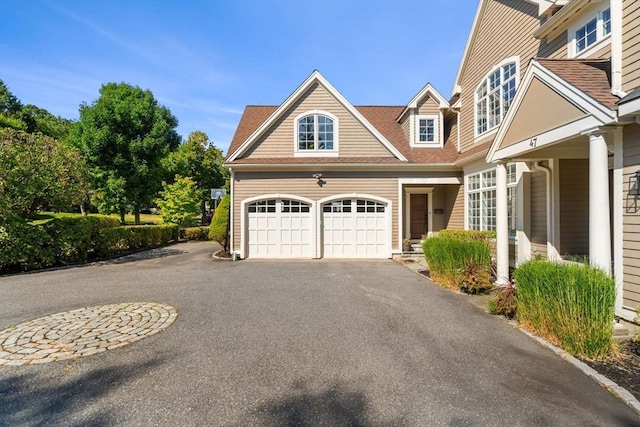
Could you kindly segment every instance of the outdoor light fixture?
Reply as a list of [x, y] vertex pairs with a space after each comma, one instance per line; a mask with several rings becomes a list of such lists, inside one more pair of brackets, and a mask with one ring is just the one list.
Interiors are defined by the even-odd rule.
[[636, 196], [640, 196], [640, 170], [635, 171], [635, 182], [632, 182], [630, 187], [629, 194], [632, 195]]
[[326, 183], [324, 182], [326, 181], [322, 180], [322, 174], [320, 173], [316, 173], [311, 176], [317, 180], [317, 184], [321, 187]]

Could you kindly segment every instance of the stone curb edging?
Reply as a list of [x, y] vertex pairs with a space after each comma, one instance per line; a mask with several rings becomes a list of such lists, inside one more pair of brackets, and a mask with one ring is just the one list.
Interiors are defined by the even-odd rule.
[[[508, 323], [542, 345], [548, 348], [561, 358], [570, 363], [585, 374], [590, 377], [610, 392], [620, 399], [640, 415], [640, 402], [627, 390], [593, 369], [567, 352], [540, 337], [537, 336], [528, 331], [518, 327], [517, 323], [512, 323], [510, 320]], [[420, 272], [421, 268], [415, 267], [411, 264], [401, 262], [400, 264], [403, 265], [422, 277], [429, 279]], [[457, 294], [463, 294], [458, 291], [442, 288]]]
[[593, 369], [567, 352], [543, 339], [522, 328], [517, 328], [523, 333], [536, 341], [540, 344], [548, 348], [561, 358], [570, 363], [585, 374], [593, 379], [603, 387], [622, 400], [640, 415], [640, 402], [627, 390]]

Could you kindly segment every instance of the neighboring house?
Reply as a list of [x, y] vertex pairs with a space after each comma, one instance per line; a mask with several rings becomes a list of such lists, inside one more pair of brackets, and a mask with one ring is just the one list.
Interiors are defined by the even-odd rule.
[[640, 2], [632, 0], [537, 0], [481, 0], [457, 75], [451, 100], [446, 100], [428, 84], [405, 106], [353, 106], [316, 71], [279, 106], [247, 106], [234, 137], [226, 164], [232, 170], [232, 250], [244, 257], [385, 257], [401, 253], [403, 239], [418, 239], [446, 228], [497, 230], [498, 282], [504, 282], [511, 267], [537, 255], [554, 259], [584, 259], [614, 274], [619, 289], [615, 313], [629, 319], [640, 302], [640, 37]]

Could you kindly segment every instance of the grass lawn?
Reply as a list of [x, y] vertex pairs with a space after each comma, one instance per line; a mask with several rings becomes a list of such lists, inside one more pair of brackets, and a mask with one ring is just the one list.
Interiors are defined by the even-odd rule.
[[[81, 216], [81, 213], [65, 213], [43, 212], [39, 212], [37, 215], [35, 220], [30, 223], [35, 225], [44, 223], [54, 218]], [[162, 219], [159, 215], [149, 214], [141, 214], [140, 217], [141, 223], [147, 223], [160, 224], [162, 223]], [[128, 213], [125, 217], [125, 221], [127, 225], [133, 225], [135, 221], [134, 220], [134, 215]], [[119, 219], [119, 215], [111, 215], [115, 217]]]

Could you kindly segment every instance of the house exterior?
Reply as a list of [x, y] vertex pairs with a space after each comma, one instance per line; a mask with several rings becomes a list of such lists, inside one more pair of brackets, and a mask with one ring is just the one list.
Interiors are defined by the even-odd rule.
[[242, 257], [271, 258], [388, 258], [401, 253], [404, 239], [417, 240], [446, 228], [497, 230], [498, 282], [506, 282], [510, 268], [535, 256], [558, 260], [585, 259], [615, 276], [618, 288], [616, 314], [631, 320], [640, 301], [640, 104], [640, 2], [631, 0], [481, 0], [449, 100], [427, 83], [405, 106], [353, 106], [316, 70], [280, 105], [246, 107], [232, 142], [226, 164], [232, 172], [232, 250]]

